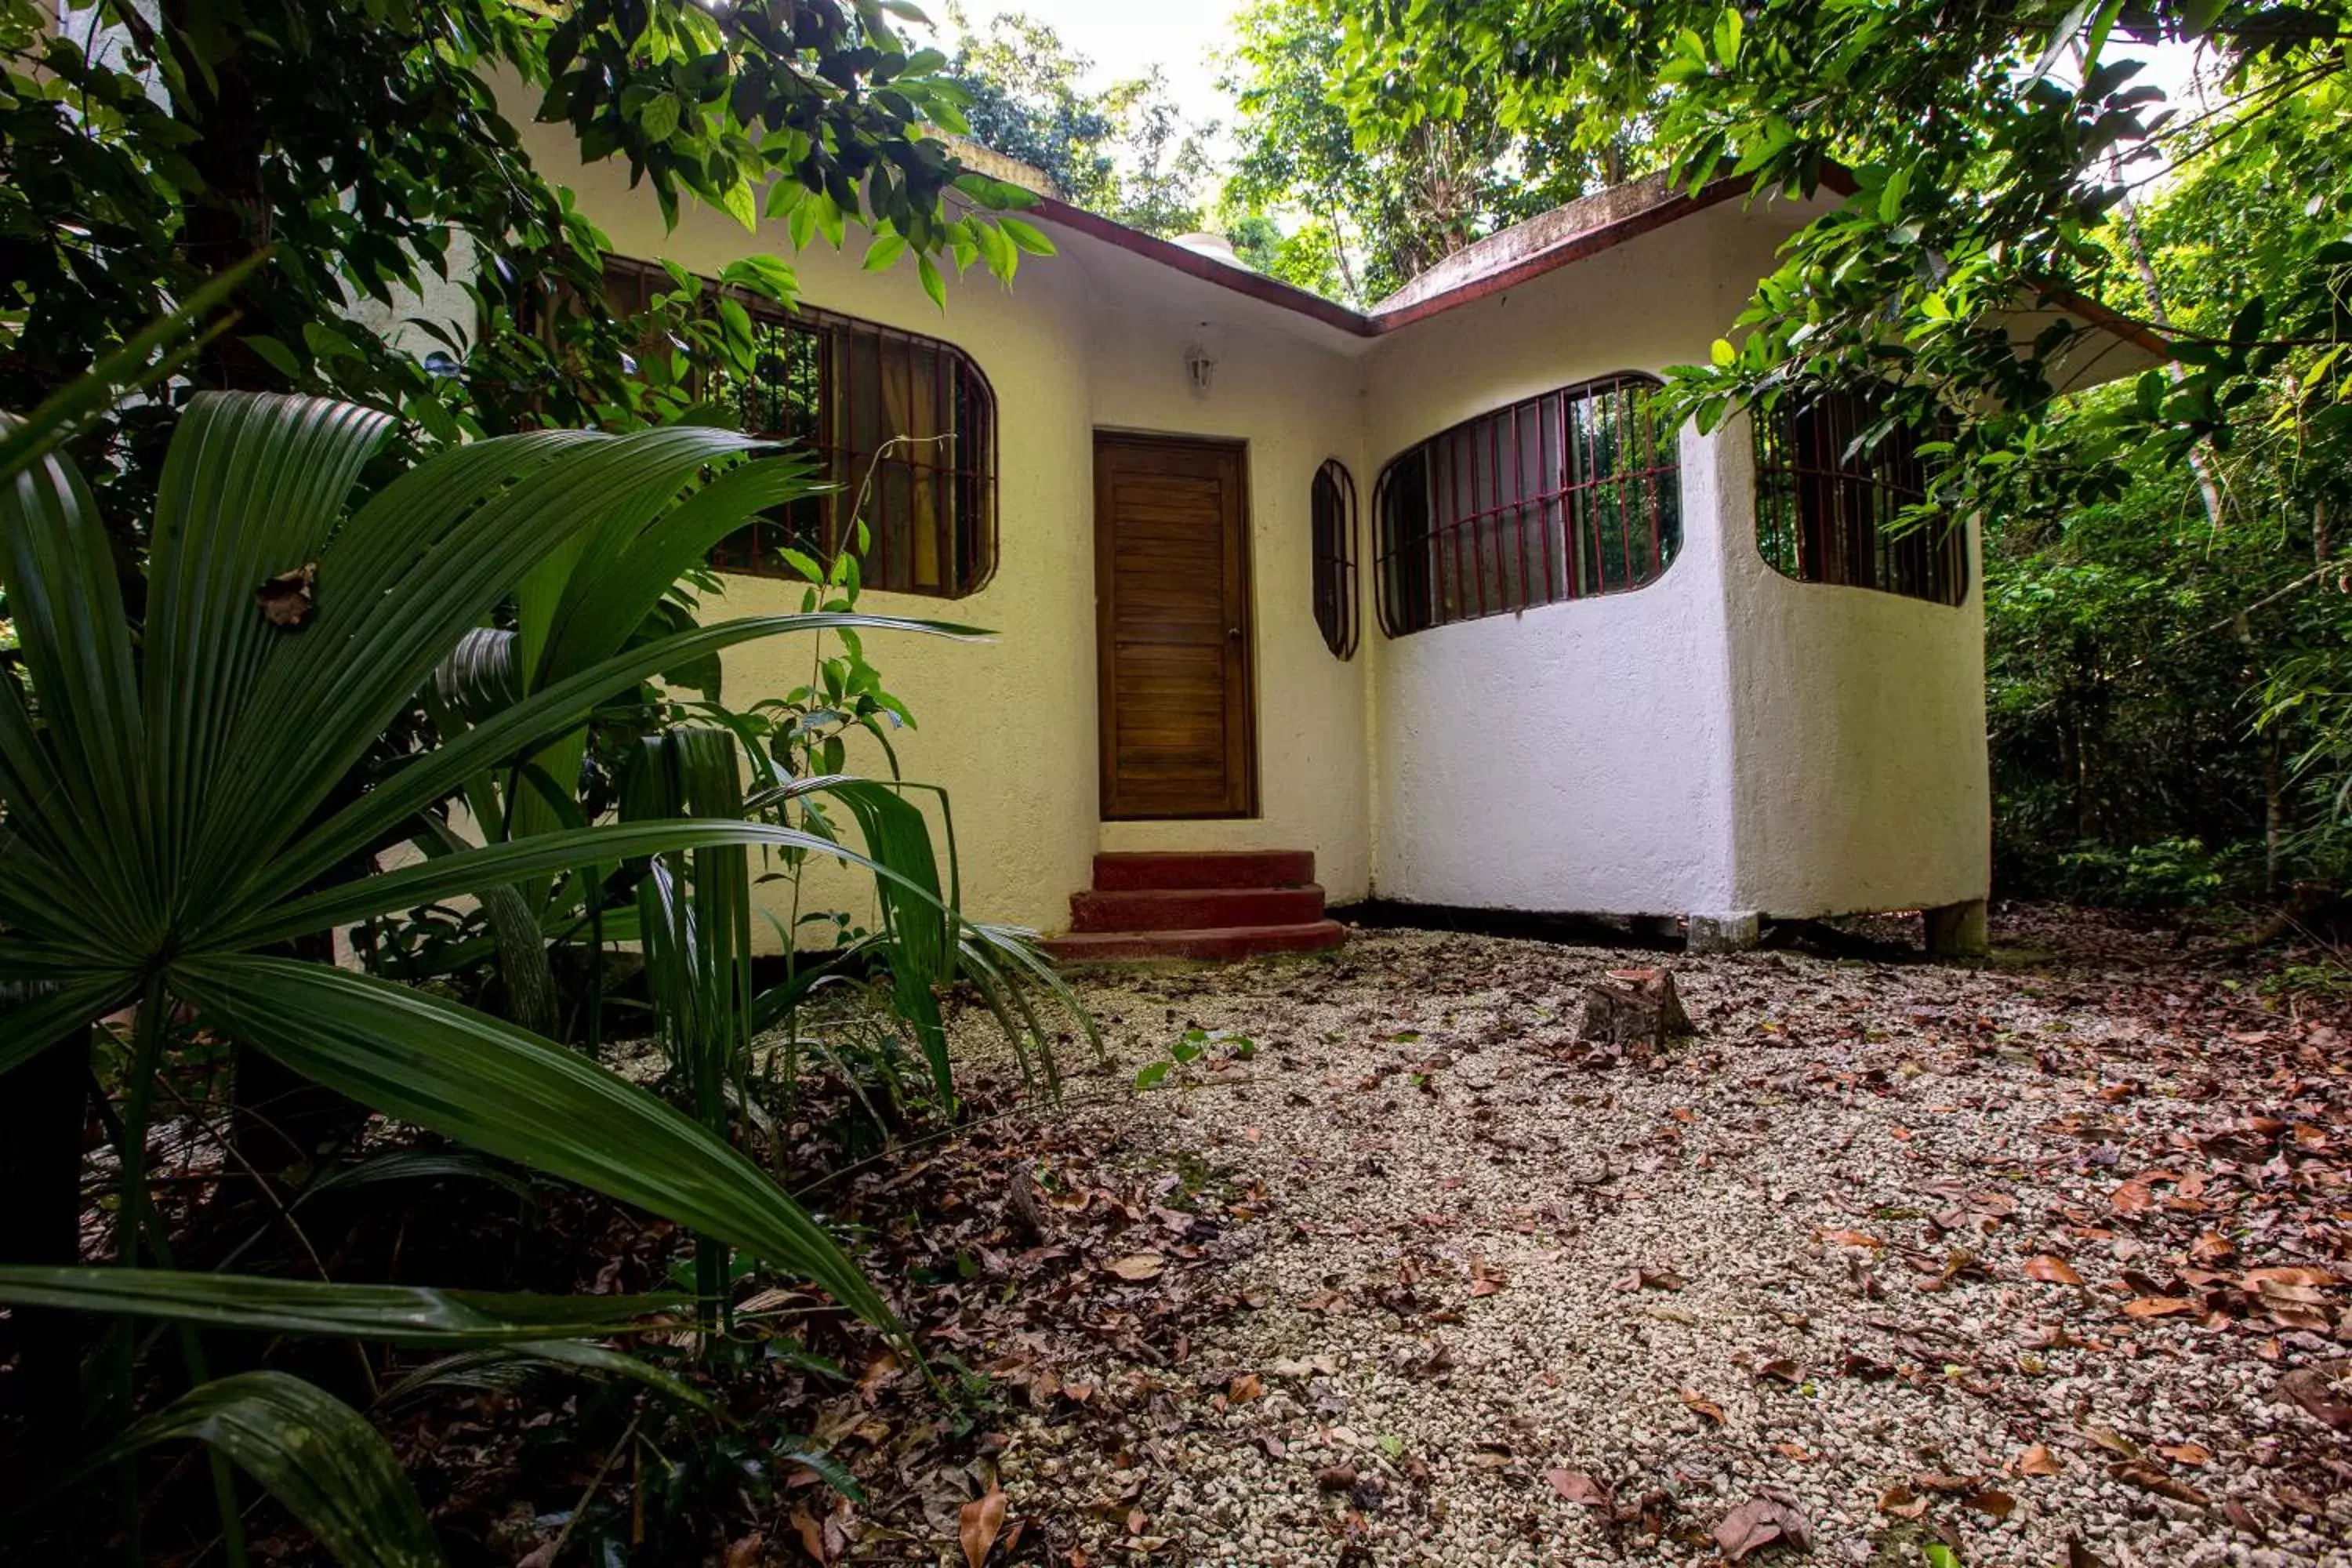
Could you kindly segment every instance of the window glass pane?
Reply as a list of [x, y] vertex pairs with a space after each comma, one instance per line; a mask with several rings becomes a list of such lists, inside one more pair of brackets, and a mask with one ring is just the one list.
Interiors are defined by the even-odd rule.
[[1569, 387], [1467, 421], [1401, 455], [1385, 468], [1375, 492], [1380, 611], [1384, 629], [1393, 637], [1443, 624], [1644, 586], [1664, 572], [1681, 544], [1676, 435], [1654, 410], [1654, 382], [1628, 375]]
[[1824, 392], [1755, 414], [1751, 420], [1756, 454], [1759, 550], [1775, 569], [1799, 582], [1867, 588], [1957, 606], [1968, 596], [1969, 569], [1965, 524], [1938, 516], [1920, 521], [1906, 513], [1927, 500], [1932, 482], [1916, 432], [1901, 425], [1878, 432], [1882, 415], [1874, 400], [1846, 392]]
[[[734, 405], [747, 431], [803, 444], [818, 458], [818, 477], [840, 488], [832, 493], [791, 503], [724, 540], [712, 552], [712, 564], [730, 572], [797, 577], [782, 554], [789, 547], [821, 562], [858, 543], [857, 521], [867, 529], [859, 574], [866, 587], [951, 598], [975, 593], [994, 572], [996, 552], [996, 457], [994, 394], [970, 358], [948, 342], [804, 306], [794, 312], [739, 294], [754, 324], [756, 353], [748, 378], [710, 374], [702, 395]], [[615, 309], [634, 310], [675, 286], [664, 269], [625, 258], [607, 258], [608, 288]]]

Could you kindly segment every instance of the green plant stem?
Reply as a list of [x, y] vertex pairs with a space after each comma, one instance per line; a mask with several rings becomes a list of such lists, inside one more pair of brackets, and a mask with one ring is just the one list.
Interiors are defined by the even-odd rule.
[[[161, 970], [150, 975], [134, 1021], [131, 1064], [126, 1084], [125, 1107], [118, 1154], [121, 1173], [118, 1198], [116, 1259], [120, 1267], [138, 1267], [142, 1222], [147, 1205], [147, 1140], [155, 1085], [167, 1029], [168, 988]], [[123, 1513], [124, 1557], [135, 1568], [144, 1561], [136, 1459], [127, 1456], [118, 1468]], [[136, 1335], [125, 1325], [120, 1328], [114, 1360], [114, 1389], [118, 1415], [127, 1426], [136, 1400]]]

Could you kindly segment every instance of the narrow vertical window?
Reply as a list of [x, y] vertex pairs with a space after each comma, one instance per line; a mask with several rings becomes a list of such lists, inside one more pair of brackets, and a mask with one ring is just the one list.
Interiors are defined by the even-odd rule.
[[1654, 405], [1654, 380], [1624, 374], [1568, 387], [1466, 421], [1402, 453], [1384, 468], [1373, 495], [1380, 616], [1383, 630], [1393, 637], [1446, 624], [1643, 587], [1662, 575], [1680, 548], [1678, 435]]
[[1873, 400], [1848, 392], [1825, 392], [1756, 412], [1752, 419], [1756, 451], [1758, 543], [1768, 563], [1798, 582], [1865, 588], [1955, 606], [1965, 601], [1969, 585], [1966, 526], [1956, 519], [1904, 517], [1928, 499], [1931, 479], [1916, 432], [1898, 423], [1866, 441], [1884, 417]]
[[1358, 494], [1351, 474], [1338, 459], [1326, 460], [1314, 478], [1311, 499], [1313, 606], [1317, 623], [1330, 651], [1342, 661], [1351, 658], [1360, 640], [1360, 600], [1357, 535], [1358, 530]]

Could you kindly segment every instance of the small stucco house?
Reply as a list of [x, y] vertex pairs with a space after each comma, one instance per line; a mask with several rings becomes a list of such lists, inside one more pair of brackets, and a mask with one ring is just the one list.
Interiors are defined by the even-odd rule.
[[[907, 773], [950, 792], [968, 910], [1064, 934], [1066, 955], [1223, 954], [1328, 945], [1327, 900], [1685, 920], [1696, 942], [1752, 942], [1760, 919], [1926, 909], [1939, 946], [1980, 944], [1990, 826], [1979, 541], [1968, 525], [1888, 539], [1877, 527], [1919, 492], [1918, 459], [1895, 441], [1859, 459], [1845, 453], [1860, 409], [1823, 403], [1755, 429], [1745, 417], [1707, 437], [1654, 417], [1650, 392], [1667, 366], [1704, 360], [1792, 231], [1837, 201], [1757, 203], [1729, 182], [1694, 196], [1646, 183], [1589, 198], [1470, 247], [1366, 314], [1048, 199], [1031, 213], [1059, 253], [1025, 262], [1010, 290], [974, 268], [936, 310], [908, 278], [818, 245], [796, 258], [807, 310], [779, 320], [770, 398], [750, 401], [752, 425], [813, 443], [853, 487], [872, 469], [866, 607], [991, 627], [982, 646], [906, 637], [870, 650], [920, 724], [898, 748]], [[698, 211], [665, 233], [654, 203], [609, 163], [578, 171], [578, 199], [623, 258], [663, 257], [703, 273], [790, 241]], [[799, 587], [770, 573], [782, 533], [839, 542], [846, 500], [755, 528], [719, 554], [730, 615], [797, 608]], [[729, 656], [727, 699], [740, 706], [799, 682], [806, 649], [758, 644]]]

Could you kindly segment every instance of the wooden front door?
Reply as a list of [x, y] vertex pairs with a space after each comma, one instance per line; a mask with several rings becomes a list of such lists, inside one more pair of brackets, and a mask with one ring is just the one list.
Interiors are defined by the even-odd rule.
[[1105, 819], [1232, 817], [1255, 811], [1255, 733], [1248, 609], [1250, 588], [1244, 448], [1235, 444], [1097, 434], [1095, 452], [1101, 808]]

